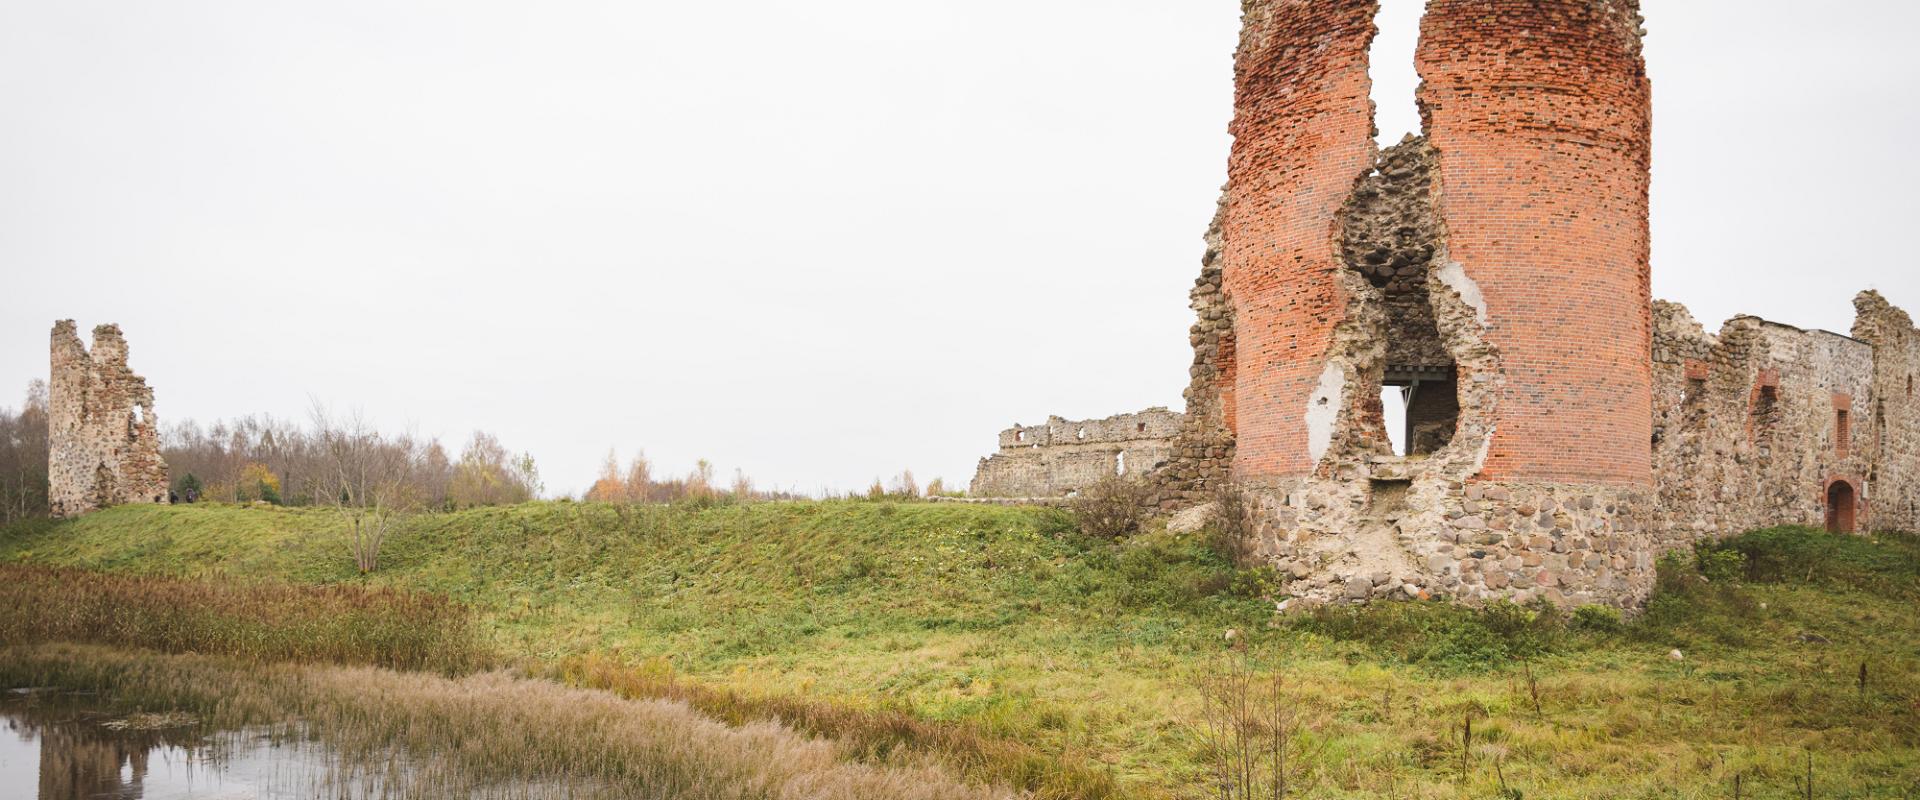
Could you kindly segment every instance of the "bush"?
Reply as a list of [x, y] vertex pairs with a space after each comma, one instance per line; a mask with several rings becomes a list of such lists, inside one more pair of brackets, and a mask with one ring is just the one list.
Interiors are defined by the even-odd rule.
[[1091, 537], [1109, 540], [1119, 539], [1137, 533], [1148, 515], [1149, 489], [1142, 481], [1111, 476], [1083, 489], [1071, 499], [1070, 505], [1082, 532]]
[[1571, 620], [1571, 626], [1576, 629], [1596, 633], [1611, 634], [1620, 632], [1626, 628], [1621, 613], [1617, 608], [1597, 605], [1585, 605], [1576, 609]]
[[1839, 536], [1808, 528], [1784, 527], [1752, 532], [1724, 542], [1719, 547], [1742, 555], [1745, 579], [1757, 582], [1804, 582], [1845, 586], [1911, 597], [1920, 591], [1920, 538], [1899, 534], [1881, 534], [1877, 541], [1863, 537]]
[[1696, 567], [1701, 575], [1713, 581], [1729, 581], [1738, 579], [1746, 574], [1746, 556], [1738, 550], [1727, 547], [1711, 545], [1697, 546], [1695, 554]]

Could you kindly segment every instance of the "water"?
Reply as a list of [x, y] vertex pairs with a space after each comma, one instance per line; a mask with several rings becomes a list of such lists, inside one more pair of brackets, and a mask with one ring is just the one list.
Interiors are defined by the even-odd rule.
[[97, 697], [45, 691], [14, 691], [0, 697], [0, 800], [229, 800], [238, 798], [313, 799], [329, 796], [327, 774], [332, 755], [322, 746], [297, 735], [259, 730], [211, 732], [184, 715], [134, 715], [113, 712]]

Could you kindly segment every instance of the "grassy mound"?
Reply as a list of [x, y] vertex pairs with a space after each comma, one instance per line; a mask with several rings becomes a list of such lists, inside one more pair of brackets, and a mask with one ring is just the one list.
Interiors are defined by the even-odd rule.
[[[836, 719], [822, 708], [862, 711], [860, 718], [950, 723], [1100, 766], [1132, 796], [1208, 794], [1199, 679], [1231, 662], [1278, 675], [1303, 733], [1295, 739], [1296, 785], [1313, 797], [1430, 797], [1517, 792], [1536, 797], [1725, 796], [1737, 774], [1753, 797], [1787, 793], [1806, 776], [1809, 755], [1819, 796], [1899, 797], [1920, 770], [1919, 618], [1914, 615], [1920, 547], [1912, 537], [1846, 538], [1793, 529], [1760, 532], [1663, 564], [1662, 592], [1637, 621], [1599, 610], [1392, 604], [1277, 621], [1267, 600], [1271, 574], [1234, 569], [1199, 537], [1152, 533], [1116, 544], [1082, 537], [1058, 510], [830, 501], [708, 508], [539, 503], [420, 518], [392, 538], [378, 574], [356, 574], [335, 521], [323, 511], [218, 507], [130, 507], [0, 534], [0, 560], [174, 576], [230, 576], [323, 585], [350, 584], [434, 592], [476, 610], [492, 650], [611, 688], [657, 686], [726, 719], [755, 713]], [[1469, 748], [1460, 731], [1469, 717], [1476, 732]]]

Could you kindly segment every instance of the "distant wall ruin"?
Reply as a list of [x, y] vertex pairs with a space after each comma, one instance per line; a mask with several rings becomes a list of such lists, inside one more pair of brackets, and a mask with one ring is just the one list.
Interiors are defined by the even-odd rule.
[[969, 490], [974, 497], [1023, 498], [1051, 498], [1064, 496], [1113, 475], [1142, 477], [1170, 461], [1173, 437], [1181, 430], [1183, 415], [1158, 407], [1133, 414], [1124, 414], [1097, 420], [1075, 421], [1054, 416], [1041, 426], [1016, 426], [1000, 432], [998, 453], [981, 460]]
[[49, 497], [54, 517], [71, 517], [118, 504], [169, 502], [167, 470], [159, 452], [158, 421], [154, 414], [154, 393], [145, 380], [128, 369], [128, 347], [117, 325], [102, 325], [94, 329], [91, 352], [82, 342], [72, 319], [57, 322], [51, 333], [51, 379], [49, 383]]

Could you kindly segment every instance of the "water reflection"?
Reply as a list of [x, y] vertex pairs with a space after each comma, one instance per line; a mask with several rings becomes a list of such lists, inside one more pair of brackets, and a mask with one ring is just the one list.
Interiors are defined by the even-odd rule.
[[205, 800], [237, 798], [301, 798], [318, 796], [301, 788], [312, 788], [327, 755], [317, 746], [255, 731], [209, 733], [189, 719], [137, 715], [131, 718], [108, 712], [98, 698], [46, 691], [15, 691], [0, 700], [0, 798], [55, 800]]

